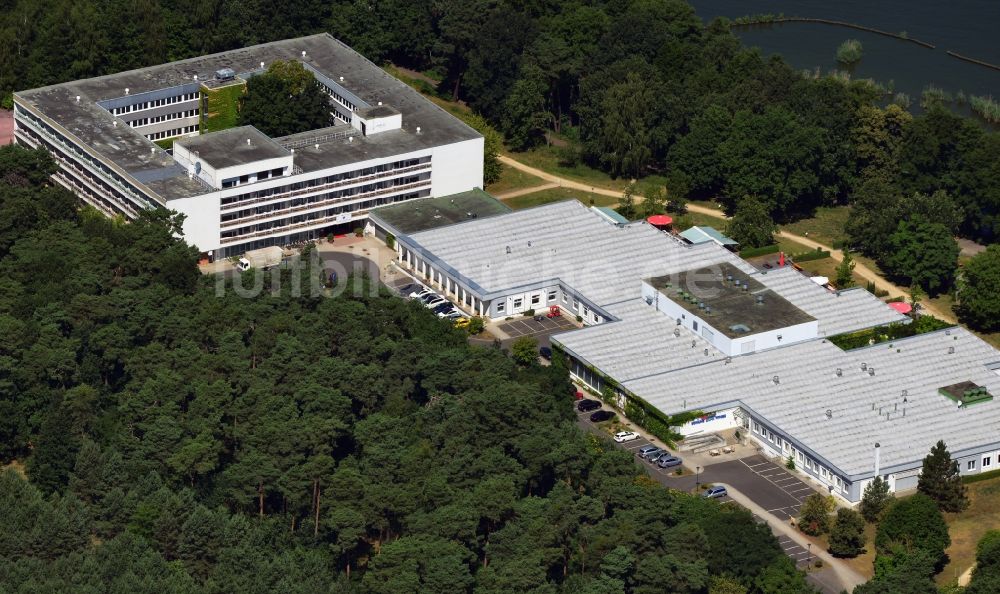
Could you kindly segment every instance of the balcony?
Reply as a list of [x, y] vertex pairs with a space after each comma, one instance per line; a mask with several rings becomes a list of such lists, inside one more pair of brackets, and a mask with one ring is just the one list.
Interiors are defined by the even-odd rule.
[[338, 203], [361, 200], [430, 185], [430, 178], [407, 184], [395, 186], [378, 191], [370, 192], [332, 199], [316, 203], [283, 209], [223, 222], [220, 224], [223, 230], [256, 221], [267, 219], [278, 218], [291, 213], [324, 208], [337, 205]]
[[432, 163], [428, 162], [404, 168], [396, 169], [367, 176], [348, 179], [317, 186], [288, 191], [283, 193], [243, 200], [226, 204], [221, 207], [223, 212], [229, 212], [246, 206], [263, 202], [278, 201], [304, 194], [313, 193], [390, 177], [413, 172], [429, 171]]

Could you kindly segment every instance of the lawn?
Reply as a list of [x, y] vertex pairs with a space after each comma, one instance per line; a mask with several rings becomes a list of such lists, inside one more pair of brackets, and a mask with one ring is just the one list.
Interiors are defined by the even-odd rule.
[[629, 180], [619, 179], [615, 180], [606, 174], [581, 163], [573, 165], [567, 165], [561, 161], [563, 148], [552, 146], [541, 146], [522, 152], [505, 153], [511, 158], [530, 166], [561, 177], [592, 186], [618, 191], [622, 191]]
[[205, 134], [211, 132], [223, 130], [233, 127], [237, 124], [238, 116], [239, 100], [245, 90], [245, 83], [241, 82], [216, 89], [210, 90], [202, 89], [202, 93], [205, 98], [206, 109], [203, 117], [200, 133]]
[[786, 224], [781, 227], [785, 230], [795, 234], [802, 235], [826, 245], [839, 248], [846, 240], [846, 235], [844, 231], [844, 225], [850, 215], [850, 207], [819, 207], [813, 217]]
[[504, 203], [514, 210], [518, 210], [569, 199], [576, 199], [588, 206], [592, 205], [601, 206], [611, 206], [617, 204], [617, 198], [592, 194], [564, 188], [552, 188], [504, 200]]
[[494, 196], [516, 190], [543, 185], [546, 181], [514, 168], [502, 164], [502, 169], [500, 179], [495, 183], [489, 185], [484, 189]]
[[958, 514], [944, 514], [948, 525], [952, 543], [946, 551], [949, 557], [949, 562], [937, 577], [938, 584], [944, 585], [952, 582], [974, 563], [976, 545], [987, 530], [1000, 528], [1000, 477], [967, 485], [970, 502], [968, 509]]

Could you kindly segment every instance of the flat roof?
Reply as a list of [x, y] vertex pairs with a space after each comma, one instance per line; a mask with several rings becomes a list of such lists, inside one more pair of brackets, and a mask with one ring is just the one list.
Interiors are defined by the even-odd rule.
[[770, 424], [771, 428], [794, 439], [850, 477], [873, 473], [874, 442], [881, 443], [881, 467], [885, 471], [915, 467], [938, 439], [945, 439], [954, 457], [995, 445], [1000, 450], [1000, 400], [992, 400], [961, 408], [938, 392], [941, 386], [969, 381], [996, 394], [1000, 388], [1000, 352], [967, 330], [957, 327], [845, 352], [826, 340], [809, 341], [721, 361], [713, 361], [622, 382], [625, 388], [669, 415], [686, 410], [717, 410], [721, 405], [739, 403]]
[[[372, 159], [377, 159], [482, 137], [477, 132], [327, 33], [279, 41], [98, 77], [16, 92], [14, 100], [41, 115], [49, 123], [128, 175], [145, 170], [162, 170], [172, 165], [172, 157], [121, 120], [115, 125], [117, 118], [96, 103], [176, 87], [196, 89], [202, 82], [211, 80], [218, 69], [231, 68], [239, 75], [259, 71], [261, 62], [268, 64], [277, 60], [298, 60], [333, 80], [344, 79], [341, 85], [366, 103], [374, 106], [381, 100], [402, 114], [404, 128], [363, 137], [358, 131], [353, 141], [330, 141], [315, 149], [313, 143], [295, 154], [296, 165], [305, 173]], [[162, 201], [199, 195], [214, 190], [197, 178], [190, 180], [182, 173], [143, 184]]]
[[738, 242], [726, 236], [714, 228], [709, 226], [694, 226], [680, 233], [682, 237], [694, 244], [697, 244], [712, 241], [728, 246], [731, 245], [738, 245]]
[[369, 215], [372, 219], [394, 229], [396, 233], [405, 235], [437, 228], [465, 221], [490, 217], [511, 212], [510, 208], [483, 190], [477, 189], [442, 197], [430, 197], [407, 201], [374, 209]]
[[810, 322], [815, 319], [772, 290], [762, 284], [751, 274], [746, 273], [731, 264], [725, 262], [681, 271], [673, 274], [645, 279], [649, 284], [669, 299], [730, 338], [736, 338]]
[[199, 159], [218, 169], [269, 159], [290, 156], [291, 152], [252, 126], [240, 126], [199, 136], [182, 138], [174, 142], [193, 152], [197, 152]]
[[597, 307], [641, 296], [641, 279], [686, 269], [695, 264], [708, 264], [727, 261], [749, 273], [754, 268], [717, 244], [689, 245], [643, 221], [620, 226], [610, 225], [605, 218], [576, 200], [567, 200], [512, 212], [482, 220], [472, 220], [412, 234], [407, 240], [408, 245], [442, 268], [456, 274], [472, 289], [488, 300], [519, 288], [550, 286], [559, 283], [574, 290]]

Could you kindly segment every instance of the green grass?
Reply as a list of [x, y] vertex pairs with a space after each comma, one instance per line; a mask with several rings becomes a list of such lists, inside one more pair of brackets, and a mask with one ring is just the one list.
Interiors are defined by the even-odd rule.
[[489, 185], [484, 189], [495, 196], [504, 193], [525, 188], [539, 186], [545, 184], [545, 180], [531, 175], [515, 168], [503, 165], [500, 179], [495, 183]]
[[952, 543], [946, 551], [950, 561], [937, 577], [938, 584], [945, 585], [953, 581], [974, 563], [976, 545], [986, 531], [1000, 526], [1000, 479], [995, 478], [967, 485], [970, 502], [969, 508], [959, 514], [944, 514], [948, 525]]
[[677, 231], [683, 231], [693, 226], [708, 226], [713, 227], [724, 234], [727, 223], [726, 219], [705, 214], [692, 212], [686, 214], [675, 218], [674, 227]]
[[[954, 298], [948, 294], [943, 294], [933, 298], [925, 298], [925, 301], [930, 303], [944, 311], [951, 314], [957, 318], [954, 309], [956, 304]], [[1000, 349], [1000, 332], [989, 333], [975, 332], [981, 338], [996, 348]]]
[[592, 204], [598, 206], [611, 206], [617, 204], [617, 198], [599, 195], [563, 188], [552, 188], [504, 200], [504, 203], [514, 210], [518, 210], [569, 199], [576, 199], [588, 206]]
[[838, 248], [845, 243], [847, 238], [843, 227], [850, 215], [850, 207], [820, 207], [813, 217], [781, 226], [783, 230], [800, 235], [832, 247]]
[[174, 138], [163, 139], [154, 141], [154, 143], [165, 150], [170, 150], [173, 144], [176, 139]]
[[605, 173], [581, 163], [567, 165], [562, 162], [562, 155], [565, 148], [550, 146], [541, 146], [524, 152], [506, 153], [512, 158], [527, 165], [558, 176], [595, 187], [614, 190], [619, 192], [623, 190], [628, 180], [619, 179], [615, 180]]
[[202, 93], [206, 98], [206, 114], [202, 119], [201, 134], [227, 129], [236, 126], [238, 119], [239, 100], [245, 89], [245, 84], [241, 83], [227, 86], [213, 90], [202, 89]]

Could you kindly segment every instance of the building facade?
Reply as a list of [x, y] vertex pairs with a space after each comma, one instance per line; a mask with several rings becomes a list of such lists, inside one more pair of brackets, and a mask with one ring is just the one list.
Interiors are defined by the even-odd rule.
[[[483, 137], [328, 34], [271, 43], [139, 70], [14, 93], [15, 138], [19, 143], [48, 150], [60, 166], [53, 179], [77, 194], [82, 200], [110, 216], [136, 217], [143, 209], [163, 207], [185, 214], [184, 233], [187, 241], [220, 258], [256, 248], [305, 240], [364, 226], [371, 208], [417, 198], [446, 195], [482, 187]], [[228, 101], [232, 110], [247, 81], [278, 59], [300, 61], [330, 97], [330, 127], [281, 138], [269, 138], [251, 127], [214, 130], [213, 121]]]

